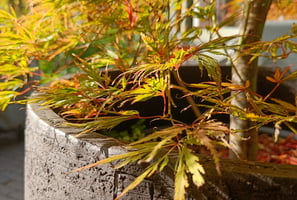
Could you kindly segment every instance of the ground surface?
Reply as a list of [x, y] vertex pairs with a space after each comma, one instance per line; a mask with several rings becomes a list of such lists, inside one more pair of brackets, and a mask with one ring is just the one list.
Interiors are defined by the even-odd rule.
[[23, 176], [24, 170], [23, 171], [24, 153], [24, 142], [19, 140], [14, 133], [0, 133], [0, 200], [24, 200], [24, 180]]

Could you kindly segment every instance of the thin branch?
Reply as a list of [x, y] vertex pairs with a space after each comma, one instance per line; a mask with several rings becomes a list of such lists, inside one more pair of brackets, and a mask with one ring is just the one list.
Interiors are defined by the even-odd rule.
[[[192, 97], [192, 96], [187, 95], [188, 94], [184, 92], [186, 91], [182, 91], [186, 96], [186, 99], [191, 106], [191, 108], [197, 118], [201, 116], [201, 113], [198, 107], [197, 107], [195, 102], [193, 98]], [[186, 88], [186, 85], [182, 82], [178, 76], [177, 71], [173, 71], [173, 75], [175, 79], [177, 82], [177, 84], [183, 88]]]

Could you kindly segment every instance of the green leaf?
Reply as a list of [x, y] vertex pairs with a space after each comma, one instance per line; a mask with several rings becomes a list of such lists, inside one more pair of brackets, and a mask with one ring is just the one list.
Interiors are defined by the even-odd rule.
[[201, 70], [204, 68], [207, 70], [208, 76], [214, 80], [216, 82], [217, 86], [220, 86], [221, 84], [221, 79], [222, 81], [221, 74], [221, 69], [218, 63], [213, 57], [203, 54], [202, 54], [198, 56], [198, 65]]
[[161, 96], [165, 90], [167, 86], [167, 84], [164, 78], [151, 78], [146, 80], [146, 84], [142, 85], [142, 87], [138, 88], [135, 89], [130, 92], [134, 97], [133, 103], [141, 101], [145, 101], [150, 99], [154, 97]]

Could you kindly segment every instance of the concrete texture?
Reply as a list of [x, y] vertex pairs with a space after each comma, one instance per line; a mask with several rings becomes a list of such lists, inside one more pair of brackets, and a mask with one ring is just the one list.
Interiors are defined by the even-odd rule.
[[[75, 137], [81, 130], [76, 129], [69, 127], [62, 127], [61, 125], [64, 121], [60, 118], [51, 110], [39, 110], [36, 104], [28, 105], [25, 135], [25, 148], [26, 152], [25, 161], [25, 200], [88, 200], [113, 200], [137, 176], [141, 173], [143, 168], [137, 164], [117, 170], [114, 170], [111, 165], [102, 165], [92, 168], [74, 173], [68, 173], [73, 170], [115, 154], [119, 154], [124, 152], [123, 148], [117, 146], [113, 140], [107, 139], [97, 134], [92, 137], [79, 138]], [[173, 199], [164, 195], [173, 195], [172, 190], [168, 193], [168, 188], [163, 185], [169, 183], [152, 180], [146, 180], [123, 198], [132, 200]]]
[[1, 132], [0, 135], [0, 200], [24, 200], [24, 178], [23, 174], [24, 172], [23, 168], [24, 164], [24, 142], [19, 140], [18, 133], [12, 132]]

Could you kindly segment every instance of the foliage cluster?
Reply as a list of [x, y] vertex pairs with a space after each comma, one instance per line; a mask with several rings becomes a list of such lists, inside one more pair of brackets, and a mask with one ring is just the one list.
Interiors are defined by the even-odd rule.
[[[268, 123], [274, 123], [277, 130], [284, 123], [293, 128], [289, 123], [296, 122], [297, 106], [277, 99], [270, 98], [271, 94], [284, 81], [295, 79], [297, 75], [296, 71], [287, 75], [286, 71], [277, 70], [273, 76], [268, 76], [267, 80], [276, 84], [275, 88], [264, 97], [250, 90], [248, 80], [244, 86], [236, 85], [231, 82], [223, 82], [220, 65], [213, 55], [224, 55], [232, 61], [229, 54], [230, 49], [239, 50], [238, 46], [233, 44], [234, 39], [239, 39], [240, 35], [222, 37], [218, 31], [224, 26], [234, 22], [234, 15], [217, 24], [215, 17], [215, 1], [204, 7], [200, 7], [199, 0], [185, 10], [184, 1], [178, 0], [110, 0], [102, 1], [86, 0], [82, 1], [66, 0], [35, 0], [32, 7], [26, 15], [18, 17], [14, 11], [0, 11], [0, 107], [3, 111], [9, 103], [25, 103], [29, 101], [19, 101], [15, 99], [40, 84], [53, 79], [50, 85], [39, 87], [40, 95], [30, 101], [40, 101], [42, 105], [55, 109], [69, 121], [69, 125], [85, 128], [85, 132], [109, 130], [129, 120], [165, 121], [168, 126], [158, 130], [125, 146], [129, 153], [108, 158], [81, 169], [117, 160], [123, 160], [117, 167], [136, 162], [144, 162], [149, 164], [145, 170], [120, 196], [132, 189], [143, 180], [155, 173], [161, 171], [169, 164], [175, 171], [175, 199], [183, 199], [190, 181], [199, 187], [204, 183], [203, 175], [205, 171], [199, 161], [199, 147], [205, 146], [211, 153], [219, 171], [219, 155], [216, 149], [216, 145], [230, 146], [227, 140], [229, 135], [239, 130], [231, 130], [221, 122], [214, 119], [217, 114], [233, 114], [242, 119], [248, 119], [256, 122], [254, 129]], [[247, 45], [241, 53], [255, 58], [266, 52], [274, 59], [284, 58], [284, 54], [276, 54], [278, 48], [288, 53], [296, 53], [297, 47], [290, 39], [297, 36], [293, 26], [292, 33], [268, 42], [259, 42]], [[201, 82], [197, 73], [197, 82], [187, 83], [180, 74], [180, 68], [190, 60], [196, 61], [198, 69], [207, 74], [211, 81]], [[162, 109], [157, 115], [142, 115], [133, 105], [158, 98]], [[209, 19], [212, 23], [203, 29], [195, 26], [185, 30], [181, 28], [189, 16], [205, 20]], [[246, 110], [231, 104], [232, 99], [240, 93], [245, 93], [253, 109]], [[189, 124], [173, 117], [172, 108], [182, 111], [191, 110], [196, 116]], [[186, 99], [187, 105], [180, 108], [172, 91], [180, 91], [180, 99]], [[54, 79], [59, 75], [69, 74], [75, 72], [71, 79], [59, 80]], [[210, 36], [207, 42], [202, 40], [203, 31], [208, 31]], [[120, 73], [116, 76], [111, 75], [116, 68]], [[39, 75], [41, 79], [33, 79]]]

